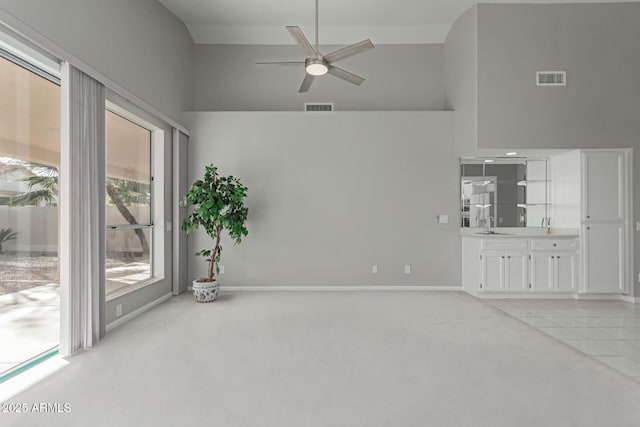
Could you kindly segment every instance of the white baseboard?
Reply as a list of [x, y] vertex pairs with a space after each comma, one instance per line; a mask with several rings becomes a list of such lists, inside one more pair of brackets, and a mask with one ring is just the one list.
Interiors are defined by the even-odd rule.
[[619, 295], [618, 298], [619, 300], [631, 303], [640, 303], [640, 298], [631, 296], [629, 295]]
[[566, 293], [562, 294], [550, 293], [487, 293], [479, 293], [475, 294], [468, 292], [472, 295], [480, 299], [565, 299], [588, 300], [600, 300], [623, 301], [631, 303], [640, 303], [640, 298], [635, 298], [629, 295], [609, 294], [588, 294]]
[[163, 296], [133, 311], [121, 317], [107, 325], [106, 326], [106, 333], [121, 325], [129, 321], [152, 308], [170, 299], [174, 295], [170, 292]]
[[388, 286], [365, 285], [361, 286], [337, 285], [336, 286], [326, 285], [294, 286], [227, 286], [221, 285], [221, 291], [463, 291], [462, 286], [426, 286], [422, 285], [410, 286]]
[[471, 294], [481, 299], [574, 299], [576, 298], [575, 294], [564, 294], [542, 293], [483, 293]]

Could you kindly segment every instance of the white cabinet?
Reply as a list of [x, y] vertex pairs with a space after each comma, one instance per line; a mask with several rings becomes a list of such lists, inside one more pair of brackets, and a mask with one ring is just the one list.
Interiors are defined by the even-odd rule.
[[625, 272], [624, 256], [625, 250], [625, 223], [592, 223], [583, 226], [582, 234], [584, 238], [583, 271], [583, 286], [582, 291], [586, 293], [617, 293], [624, 292]]
[[555, 292], [575, 292], [577, 289], [577, 255], [574, 253], [568, 252], [555, 255]]
[[514, 294], [575, 292], [578, 278], [578, 240], [570, 237], [540, 237], [532, 238], [502, 237], [464, 237], [462, 242], [463, 250], [463, 288], [472, 294], [509, 293]]
[[528, 275], [527, 262], [527, 252], [522, 252], [489, 250], [491, 251], [483, 251], [481, 255], [482, 275], [482, 280], [480, 284], [480, 291], [495, 291], [518, 292], [527, 290], [527, 279]]
[[599, 150], [582, 152], [582, 221], [624, 221], [626, 217], [625, 211], [626, 177], [626, 152], [619, 150]]
[[552, 257], [554, 256], [553, 252], [538, 252], [530, 255], [530, 265], [531, 291], [538, 292], [553, 292], [554, 288], [554, 261]]
[[626, 292], [632, 275], [628, 268], [629, 262], [630, 217], [629, 207], [630, 199], [630, 172], [629, 155], [627, 150], [584, 150], [581, 155], [582, 162], [581, 181], [581, 231], [584, 241], [584, 248], [582, 255], [582, 281], [579, 292], [598, 294], [614, 293], [618, 294]]
[[561, 252], [537, 251], [530, 254], [530, 288], [532, 292], [575, 292], [576, 288], [577, 266], [577, 257], [575, 252]]

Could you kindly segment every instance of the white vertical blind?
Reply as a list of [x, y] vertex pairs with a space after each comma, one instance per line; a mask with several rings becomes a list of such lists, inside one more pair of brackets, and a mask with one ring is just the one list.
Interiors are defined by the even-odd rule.
[[61, 159], [60, 178], [60, 248], [61, 333], [60, 354], [69, 355], [94, 345], [104, 333], [104, 290], [105, 228], [105, 89], [102, 84], [65, 62], [62, 65]]
[[187, 193], [189, 186], [187, 172], [188, 136], [174, 128], [173, 133], [173, 244], [173, 294], [178, 295], [186, 291], [189, 284], [188, 281], [187, 235], [181, 229], [182, 221], [187, 217], [187, 209], [179, 206], [179, 202]]

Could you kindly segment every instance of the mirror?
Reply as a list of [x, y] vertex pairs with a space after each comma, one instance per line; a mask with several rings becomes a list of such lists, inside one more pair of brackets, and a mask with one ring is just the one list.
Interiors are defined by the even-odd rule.
[[546, 227], [550, 225], [549, 212], [549, 198], [548, 159], [544, 158], [462, 158], [460, 167], [461, 227], [467, 228], [516, 227]]

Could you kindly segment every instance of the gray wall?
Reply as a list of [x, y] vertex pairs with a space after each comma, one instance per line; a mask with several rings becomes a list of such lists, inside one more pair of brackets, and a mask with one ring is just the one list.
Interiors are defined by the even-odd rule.
[[[223, 285], [461, 285], [461, 254], [458, 218], [458, 163], [453, 150], [453, 112], [350, 112], [320, 113], [287, 112], [238, 113], [193, 112], [185, 114], [185, 121], [192, 131], [189, 150], [189, 166], [190, 182], [200, 177], [206, 164], [212, 162], [221, 166], [221, 173], [240, 177], [248, 187], [249, 234], [239, 247], [225, 239], [222, 261], [226, 269], [221, 279]], [[213, 244], [203, 231], [199, 231], [189, 236], [189, 252], [194, 253]], [[192, 256], [189, 271], [193, 279], [205, 275], [204, 260]], [[437, 214], [449, 214], [450, 224], [436, 224]], [[404, 264], [412, 265], [412, 274], [404, 275]], [[378, 264], [379, 274], [371, 274], [372, 264]]]
[[[640, 148], [640, 4], [634, 3], [614, 4], [544, 5], [479, 5], [479, 59], [478, 63], [479, 101], [479, 148], [541, 149], [548, 148]], [[556, 88], [535, 86], [535, 70], [567, 70], [567, 86]], [[633, 168], [633, 186], [640, 189], [640, 155], [635, 154]], [[640, 220], [640, 197], [634, 197], [634, 221]], [[636, 256], [634, 278], [640, 270], [640, 258]], [[635, 238], [634, 249], [636, 254], [640, 253], [640, 239]], [[636, 295], [640, 295], [640, 285], [636, 282]]]
[[[640, 140], [640, 3], [620, 4], [554, 5], [479, 5], [479, 45], [478, 68], [479, 98], [479, 148], [552, 148], [629, 147]], [[564, 87], [535, 87], [535, 74], [537, 70], [563, 70], [567, 72], [568, 85]]]
[[[374, 50], [341, 61], [335, 65], [367, 78], [360, 88], [330, 76], [315, 79], [309, 94], [299, 94], [298, 90], [304, 76], [304, 67], [258, 67], [254, 63], [258, 61], [304, 61], [304, 51], [297, 46], [239, 45], [220, 45], [200, 44], [195, 46], [194, 75], [194, 110], [209, 111], [302, 111], [305, 102], [333, 102], [338, 111], [359, 110], [443, 110], [442, 59], [442, 45], [436, 44], [408, 45], [377, 45]], [[323, 52], [329, 52], [341, 46], [322, 47]]]
[[445, 94], [445, 100], [444, 105], [445, 109], [455, 111], [455, 144], [456, 154], [461, 155], [477, 149], [478, 86], [477, 81], [478, 46], [477, 8], [475, 5], [455, 22], [444, 44], [443, 51], [443, 74]]
[[181, 118], [182, 111], [190, 109], [192, 101], [192, 72], [193, 42], [184, 24], [156, 0], [150, 0], [0, 0], [0, 8], [19, 19], [55, 43], [170, 117], [177, 121]]

